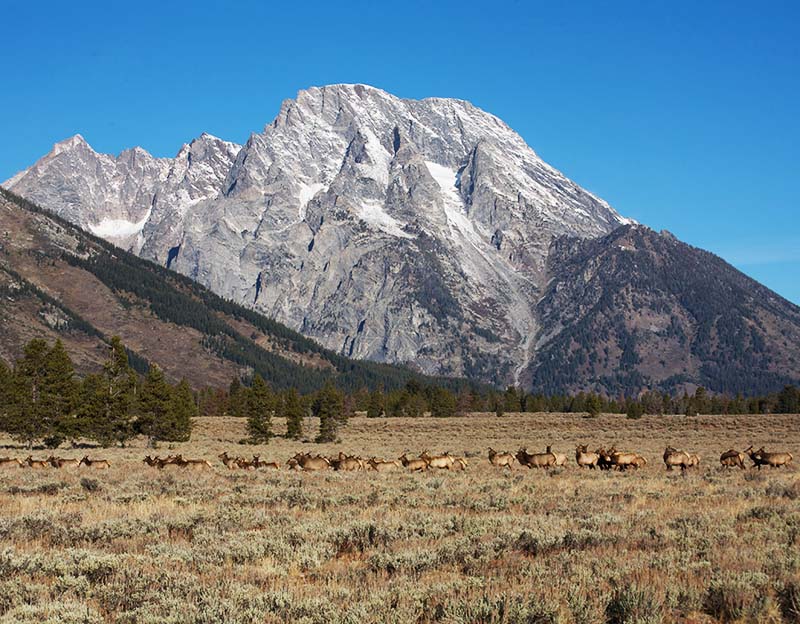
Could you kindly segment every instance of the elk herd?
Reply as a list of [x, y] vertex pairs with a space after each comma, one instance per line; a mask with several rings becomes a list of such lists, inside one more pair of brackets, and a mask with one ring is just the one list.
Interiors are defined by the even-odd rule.
[[[318, 471], [322, 470], [391, 472], [396, 471], [423, 472], [433, 470], [464, 471], [468, 466], [467, 458], [446, 452], [433, 456], [426, 450], [415, 457], [405, 451], [396, 459], [364, 458], [339, 452], [335, 457], [299, 451], [285, 463], [288, 469], [298, 471]], [[575, 451], [575, 462], [581, 468], [623, 471], [642, 468], [648, 463], [644, 456], [635, 452], [617, 450], [614, 446], [607, 450], [601, 447], [593, 451], [588, 451], [588, 445], [578, 445]], [[487, 455], [490, 466], [511, 470], [518, 467], [531, 469], [538, 468], [548, 469], [567, 466], [567, 456], [552, 450], [548, 445], [544, 452], [529, 452], [524, 446], [515, 453], [488, 448]], [[752, 445], [742, 452], [731, 448], [720, 455], [720, 463], [723, 468], [746, 468], [746, 458], [750, 459], [753, 468], [790, 466], [794, 456], [787, 452], [768, 452], [762, 447], [756, 451]], [[29, 468], [33, 469], [70, 468], [109, 469], [112, 463], [104, 459], [49, 457], [45, 459], [35, 459], [30, 455], [24, 459], [0, 457], [0, 468]], [[213, 469], [212, 463], [204, 459], [188, 459], [178, 454], [165, 457], [147, 455], [143, 461], [146, 465], [159, 469], [171, 467], [179, 469]], [[259, 455], [253, 455], [251, 459], [231, 456], [225, 451], [217, 457], [226, 469], [254, 471], [263, 469], [280, 470], [279, 462], [261, 460]], [[701, 465], [699, 455], [669, 446], [664, 449], [663, 461], [668, 472], [678, 468], [683, 472]]]

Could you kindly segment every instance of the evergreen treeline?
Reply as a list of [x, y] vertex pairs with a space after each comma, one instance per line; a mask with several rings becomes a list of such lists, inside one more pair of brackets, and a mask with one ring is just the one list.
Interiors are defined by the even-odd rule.
[[25, 347], [23, 356], [10, 368], [0, 361], [0, 431], [7, 433], [14, 439], [30, 446], [38, 441], [53, 449], [68, 440], [91, 439], [104, 446], [123, 445], [135, 435], [145, 435], [153, 445], [158, 441], [185, 441], [189, 439], [193, 417], [197, 415], [197, 406], [191, 389], [185, 380], [174, 386], [167, 382], [162, 371], [156, 366], [150, 366], [145, 377], [139, 377], [131, 366], [130, 355], [118, 337], [110, 340], [110, 352], [101, 372], [78, 379], [72, 362], [60, 340], [51, 346], [41, 339], [33, 339]]
[[194, 415], [246, 417], [249, 443], [267, 443], [274, 434], [271, 421], [277, 417], [286, 420], [286, 438], [303, 439], [305, 416], [315, 416], [321, 420], [316, 442], [336, 442], [338, 428], [358, 410], [370, 417], [447, 417], [475, 412], [493, 412], [499, 416], [511, 412], [561, 412], [594, 415], [602, 413], [625, 413], [631, 418], [654, 414], [800, 413], [800, 389], [788, 385], [779, 393], [754, 397], [711, 395], [702, 386], [692, 394], [673, 397], [666, 393], [648, 392], [636, 398], [611, 399], [594, 393], [579, 393], [573, 396], [533, 394], [511, 386], [502, 393], [491, 389], [482, 393], [466, 387], [459, 391], [410, 379], [402, 388], [387, 391], [363, 389], [347, 394], [328, 380], [319, 391], [302, 395], [294, 388], [275, 390], [256, 372], [247, 386], [235, 378], [227, 389], [205, 388], [195, 395], [186, 380], [171, 386], [158, 366], [150, 366], [144, 376], [138, 376], [130, 362], [130, 354], [117, 336], [110, 341], [110, 352], [101, 372], [78, 379], [72, 362], [60, 340], [51, 346], [39, 338], [27, 343], [22, 357], [10, 368], [0, 361], [0, 431], [29, 446], [38, 441], [53, 449], [66, 440], [91, 439], [104, 446], [125, 443], [136, 435], [145, 435], [152, 445], [159, 441], [188, 441]]

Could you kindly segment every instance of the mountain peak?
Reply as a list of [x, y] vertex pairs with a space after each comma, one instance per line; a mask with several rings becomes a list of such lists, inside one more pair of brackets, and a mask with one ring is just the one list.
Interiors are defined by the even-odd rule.
[[81, 148], [86, 148], [92, 151], [94, 151], [81, 134], [76, 134], [59, 142], [55, 143], [51, 151], [51, 155], [58, 155], [64, 152]]
[[534, 305], [546, 284], [547, 258], [555, 237], [596, 238], [628, 222], [613, 209], [543, 162], [521, 137], [499, 119], [464, 100], [442, 98], [402, 99], [371, 85], [341, 83], [305, 89], [283, 103], [276, 119], [239, 146], [203, 133], [169, 159], [152, 158], [135, 149], [116, 157], [77, 149], [83, 138], [67, 140], [79, 157], [41, 160], [14, 182], [12, 190], [146, 258], [190, 276], [225, 297], [253, 307], [345, 355], [388, 362], [414, 362], [423, 372], [469, 376], [503, 384], [515, 382], [536, 353], [532, 340], [538, 326]]

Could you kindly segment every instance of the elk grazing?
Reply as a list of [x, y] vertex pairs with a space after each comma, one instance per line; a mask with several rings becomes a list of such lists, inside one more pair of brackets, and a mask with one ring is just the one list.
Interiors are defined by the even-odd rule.
[[424, 459], [420, 458], [408, 458], [406, 450], [398, 459], [404, 467], [413, 472], [420, 472], [429, 470], [428, 462]]
[[28, 467], [33, 468], [40, 469], [49, 467], [51, 465], [47, 459], [33, 459], [30, 455], [24, 460]]
[[296, 461], [296, 466], [305, 471], [312, 471], [325, 470], [330, 468], [330, 463], [328, 459], [320, 456], [313, 456], [309, 453], [297, 453], [292, 459]]
[[567, 455], [562, 453], [555, 452], [554, 454], [556, 459], [555, 466], [560, 467], [567, 467]]
[[721, 454], [720, 461], [722, 467], [738, 467], [741, 469], [745, 469], [745, 454], [730, 448], [729, 450]]
[[142, 462], [151, 467], [155, 467], [160, 469], [163, 468], [163, 461], [159, 456], [151, 457], [150, 455], [146, 455]]
[[638, 469], [645, 466], [647, 463], [647, 459], [640, 455], [637, 455], [631, 464], [632, 468]]
[[700, 463], [700, 456], [697, 454], [689, 454], [689, 467], [699, 467]]
[[24, 466], [24, 462], [16, 458], [5, 457], [0, 459], [0, 469], [7, 468], [20, 468]]
[[490, 447], [488, 449], [488, 459], [493, 466], [501, 467], [505, 467], [512, 471], [513, 465], [517, 460], [515, 456], [508, 452], [501, 452], [499, 453]]
[[682, 472], [692, 465], [690, 456], [687, 452], [678, 450], [673, 447], [669, 446], [664, 449], [663, 460], [668, 471], [672, 471], [676, 466], [680, 467]]
[[753, 462], [753, 467], [758, 467], [759, 471], [762, 466], [769, 466], [774, 468], [782, 466], [787, 466], [792, 462], [793, 458], [792, 454], [787, 452], [766, 452], [763, 446], [757, 451], [753, 451], [752, 445], [744, 452], [747, 453]]
[[587, 445], [580, 445], [576, 447], [576, 462], [579, 467], [587, 467], [594, 470], [597, 467], [600, 457], [598, 453], [588, 452], [588, 448]]
[[94, 469], [106, 469], [110, 468], [110, 461], [103, 459], [99, 459], [91, 460], [88, 456], [84, 456], [79, 463], [79, 467], [84, 466]]
[[555, 454], [551, 452], [551, 448], [549, 445], [545, 453], [528, 453], [526, 448], [521, 448], [516, 454], [515, 458], [520, 465], [530, 468], [540, 467], [543, 468], [548, 468], [554, 466], [556, 461], [556, 458]]
[[71, 467], [78, 467], [79, 463], [79, 460], [74, 458], [64, 458], [56, 457], [51, 455], [47, 460], [52, 466], [56, 468]]

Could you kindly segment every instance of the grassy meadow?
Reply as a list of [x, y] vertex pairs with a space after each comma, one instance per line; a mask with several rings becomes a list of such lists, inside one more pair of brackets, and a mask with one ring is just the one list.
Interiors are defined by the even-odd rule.
[[[327, 445], [294, 442], [278, 437], [265, 446], [240, 446], [246, 426], [234, 418], [198, 418], [191, 442], [158, 448], [155, 452], [211, 460], [213, 471], [157, 470], [141, 462], [148, 450], [143, 439], [124, 449], [58, 449], [58, 456], [110, 459], [111, 469], [0, 469], [0, 623], [186, 623], [500, 622], [519, 623], [800, 622], [800, 416], [750, 416], [646, 417], [635, 421], [611, 414], [592, 419], [566, 414], [475, 415], [463, 418], [373, 419], [355, 417], [340, 432], [342, 443]], [[415, 455], [424, 450], [467, 455], [467, 472], [393, 473], [299, 473], [286, 470], [285, 461], [298, 450], [395, 458], [406, 449]], [[576, 444], [638, 451], [650, 460], [642, 470], [622, 473], [581, 470], [573, 463]], [[485, 449], [542, 451], [547, 443], [570, 457], [569, 466], [550, 471], [504, 470], [489, 466]], [[796, 463], [787, 469], [721, 470], [718, 455], [731, 446], [741, 450], [750, 445], [793, 452]], [[226, 471], [216, 456], [223, 452], [281, 462], [281, 471]], [[660, 458], [667, 444], [702, 455], [700, 469], [667, 473]], [[0, 438], [0, 456], [27, 457], [28, 451]], [[307, 435], [313, 439], [315, 423], [309, 420]], [[34, 450], [33, 457], [47, 457], [49, 451]]]

